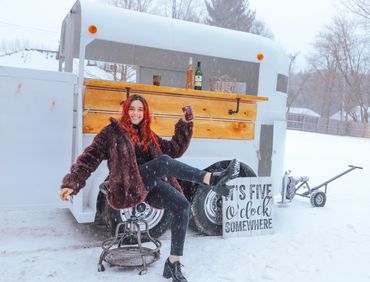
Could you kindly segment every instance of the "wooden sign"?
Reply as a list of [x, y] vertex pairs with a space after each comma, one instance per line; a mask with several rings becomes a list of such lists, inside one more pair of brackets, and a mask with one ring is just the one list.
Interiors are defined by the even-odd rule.
[[272, 184], [273, 182], [271, 177], [252, 177], [250, 178], [237, 178], [229, 182], [228, 184], [234, 187], [230, 196], [223, 199], [222, 213], [223, 213], [223, 238], [260, 235], [273, 233], [273, 189]]

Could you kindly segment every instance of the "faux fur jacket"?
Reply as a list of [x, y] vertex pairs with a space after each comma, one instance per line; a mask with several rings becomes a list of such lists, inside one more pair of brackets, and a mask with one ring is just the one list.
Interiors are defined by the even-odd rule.
[[[70, 173], [64, 177], [61, 187], [71, 188], [74, 190], [72, 195], [76, 195], [80, 189], [84, 187], [87, 179], [103, 160], [107, 160], [109, 169], [109, 186], [108, 201], [111, 207], [118, 209], [132, 207], [145, 200], [148, 193], [142, 181], [136, 159], [134, 146], [130, 139], [128, 132], [122, 128], [117, 120], [110, 118], [111, 124], [102, 129], [95, 137], [91, 145], [87, 147], [81, 155], [77, 159], [75, 163], [71, 166]], [[175, 133], [170, 141], [157, 137], [160, 148], [150, 144], [149, 151], [153, 159], [163, 154], [167, 154], [173, 158], [178, 158], [185, 152], [189, 145], [192, 135], [192, 130], [193, 122], [188, 123], [179, 120], [175, 126]], [[182, 189], [175, 177], [168, 177], [168, 182], [182, 193]]]

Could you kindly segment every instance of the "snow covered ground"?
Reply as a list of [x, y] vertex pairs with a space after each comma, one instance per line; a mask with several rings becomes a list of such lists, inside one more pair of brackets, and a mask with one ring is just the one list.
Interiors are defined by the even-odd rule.
[[[184, 271], [189, 281], [213, 282], [232, 281], [321, 282], [327, 281], [344, 282], [352, 281], [359, 282], [370, 281], [370, 220], [368, 219], [370, 212], [369, 200], [370, 196], [369, 174], [370, 162], [369, 153], [370, 139], [332, 136], [294, 131], [288, 131], [286, 142], [286, 155], [285, 168], [293, 170], [292, 174], [296, 176], [306, 175], [310, 177], [310, 185], [317, 185], [347, 169], [348, 164], [363, 166], [364, 170], [355, 170], [328, 185], [327, 205], [323, 208], [312, 208], [308, 199], [295, 197], [290, 204], [275, 207], [275, 233], [271, 235], [241, 238], [225, 239], [218, 237], [203, 237], [189, 230], [183, 259]], [[97, 272], [97, 263], [101, 252], [100, 243], [107, 235], [103, 228], [88, 224], [77, 224], [68, 209], [17, 210], [4, 210], [0, 211], [0, 281], [8, 282], [19, 281], [90, 281], [170, 281], [162, 277], [163, 264], [169, 252], [170, 243], [168, 232], [162, 238], [161, 260], [149, 266], [148, 274], [140, 276], [135, 268], [106, 268], [105, 272]]]
[[[59, 63], [56, 57], [56, 53], [52, 52], [35, 50], [22, 50], [8, 55], [4, 55], [0, 56], [0, 65], [14, 67], [30, 69], [44, 70], [53, 71], [58, 71], [59, 67]], [[104, 71], [103, 69], [96, 66], [92, 66], [88, 65], [86, 60], [85, 68], [85, 72], [84, 77], [94, 79], [114, 80], [113, 75], [111, 72]], [[77, 59], [74, 60], [75, 70], [77, 73], [78, 67], [78, 61]], [[136, 78], [131, 78], [130, 82], [131, 81]]]
[[58, 61], [56, 58], [56, 53], [48, 52], [42, 52], [35, 50], [22, 50], [8, 55], [4, 55], [0, 56], [0, 65], [13, 67], [24, 68], [36, 69], [41, 70], [58, 71]]

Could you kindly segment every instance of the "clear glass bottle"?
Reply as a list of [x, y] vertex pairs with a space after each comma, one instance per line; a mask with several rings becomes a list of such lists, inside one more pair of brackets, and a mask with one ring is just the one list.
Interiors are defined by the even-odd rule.
[[193, 62], [193, 58], [191, 57], [189, 57], [189, 62], [188, 66], [186, 70], [186, 77], [185, 88], [190, 89], [194, 88], [193, 87], [194, 81], [193, 82], [194, 77]]

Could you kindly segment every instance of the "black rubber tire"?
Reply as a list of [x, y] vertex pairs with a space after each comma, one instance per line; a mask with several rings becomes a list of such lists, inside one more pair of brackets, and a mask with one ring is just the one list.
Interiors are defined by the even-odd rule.
[[[222, 235], [222, 197], [217, 195], [211, 190], [209, 186], [198, 185], [195, 194], [194, 198], [192, 202], [192, 212], [191, 225], [189, 226], [194, 226], [197, 231], [203, 234], [208, 235]], [[256, 175], [254, 171], [247, 165], [243, 163], [241, 163], [240, 177], [255, 177]], [[209, 167], [204, 170], [211, 172], [222, 170], [226, 168], [230, 161], [223, 161], [216, 163]]]
[[[144, 219], [148, 221], [149, 229], [149, 234], [154, 238], [158, 238], [166, 232], [170, 225], [172, 221], [172, 213], [165, 209], [161, 210], [155, 209], [150, 206], [146, 203], [145, 204], [147, 209], [150, 209], [150, 211], [156, 213], [156, 212], [163, 213], [158, 215], [159, 219], [155, 220], [155, 225], [151, 224], [150, 220], [148, 220], [148, 214], [143, 215], [139, 213], [137, 216]], [[116, 210], [111, 208], [106, 202], [105, 197], [104, 198], [104, 203], [102, 207], [102, 215], [105, 223], [108, 229], [113, 237], [115, 234], [117, 225], [125, 220], [125, 214], [130, 215], [133, 209], [132, 208], [120, 210]], [[141, 241], [145, 242], [149, 240], [143, 236]], [[131, 244], [136, 244], [135, 240], [132, 240]], [[123, 214], [123, 216], [120, 215]]]
[[324, 192], [316, 190], [317, 191], [312, 192], [310, 198], [311, 205], [314, 207], [324, 207], [324, 206], [326, 203], [326, 194]]

